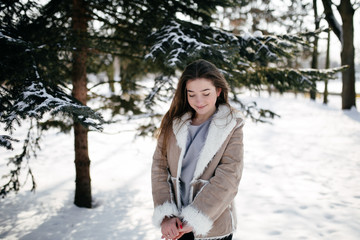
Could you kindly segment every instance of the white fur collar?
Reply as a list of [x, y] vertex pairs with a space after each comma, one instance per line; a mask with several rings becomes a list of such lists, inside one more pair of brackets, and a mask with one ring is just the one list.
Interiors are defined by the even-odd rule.
[[[230, 133], [234, 128], [243, 125], [243, 119], [241, 112], [236, 112], [230, 113], [230, 108], [226, 105], [220, 105], [217, 111], [214, 115], [209, 127], [208, 135], [206, 141], [200, 154], [194, 174], [193, 180], [201, 176], [208, 164], [212, 159], [218, 151]], [[183, 159], [187, 141], [188, 127], [191, 122], [191, 113], [186, 113], [179, 119], [174, 120], [173, 125], [173, 130], [176, 137], [177, 143], [181, 150], [179, 158], [177, 173], [177, 178], [180, 177], [181, 172], [182, 160]], [[237, 117], [242, 119], [241, 123], [237, 123]]]

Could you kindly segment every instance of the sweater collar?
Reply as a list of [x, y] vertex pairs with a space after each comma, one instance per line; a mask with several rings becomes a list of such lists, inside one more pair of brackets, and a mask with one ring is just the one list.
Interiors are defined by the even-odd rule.
[[[218, 151], [228, 136], [235, 127], [241, 125], [243, 122], [243, 118], [240, 112], [231, 111], [231, 109], [226, 105], [220, 105], [214, 115], [209, 127], [208, 135], [206, 139], [205, 143], [201, 151], [194, 174], [194, 179], [195, 179], [201, 176], [209, 162], [211, 161], [214, 156]], [[181, 150], [180, 158], [183, 158], [183, 153], [186, 147], [187, 138], [188, 132], [188, 128], [191, 122], [191, 113], [185, 113], [181, 118], [174, 120], [173, 125], [173, 131], [176, 137], [177, 143]], [[239, 117], [242, 121], [236, 121]], [[182, 163], [182, 159], [179, 159], [179, 165], [181, 161]], [[180, 176], [178, 170], [178, 177]]]

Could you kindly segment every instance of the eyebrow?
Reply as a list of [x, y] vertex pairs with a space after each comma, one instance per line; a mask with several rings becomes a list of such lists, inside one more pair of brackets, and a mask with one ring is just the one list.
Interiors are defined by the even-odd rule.
[[[206, 88], [208, 89], [204, 89], [199, 92], [202, 92], [207, 91], [211, 89]], [[190, 90], [187, 90], [187, 92], [193, 92], [195, 91]]]

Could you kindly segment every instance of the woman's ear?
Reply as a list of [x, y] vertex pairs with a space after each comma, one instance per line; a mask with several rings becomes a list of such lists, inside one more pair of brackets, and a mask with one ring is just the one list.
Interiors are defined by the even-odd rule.
[[218, 88], [216, 89], [217, 97], [219, 97], [222, 90], [221, 88]]

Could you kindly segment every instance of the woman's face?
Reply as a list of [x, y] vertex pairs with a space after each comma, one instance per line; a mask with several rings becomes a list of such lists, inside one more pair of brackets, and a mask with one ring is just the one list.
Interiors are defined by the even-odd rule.
[[217, 89], [210, 80], [203, 78], [196, 79], [187, 81], [186, 86], [187, 94], [187, 98], [190, 105], [196, 112], [196, 117], [207, 118], [211, 116], [215, 112], [216, 108], [215, 104], [218, 97], [222, 89]]

